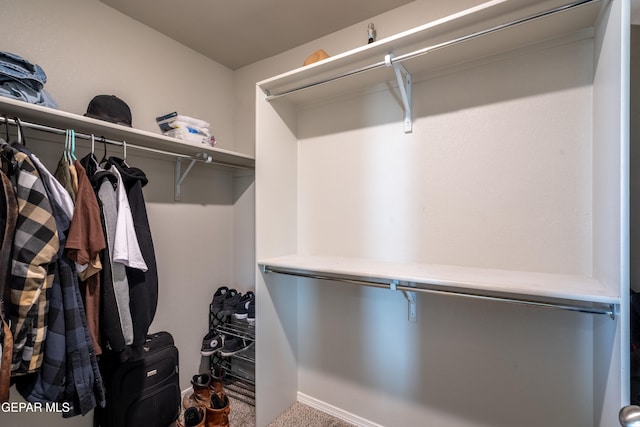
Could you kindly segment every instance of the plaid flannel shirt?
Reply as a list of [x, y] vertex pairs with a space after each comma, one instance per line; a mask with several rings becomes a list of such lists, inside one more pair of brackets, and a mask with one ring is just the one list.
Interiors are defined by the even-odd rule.
[[47, 330], [48, 299], [53, 279], [53, 265], [57, 258], [59, 243], [56, 225], [44, 186], [36, 169], [27, 155], [5, 145], [4, 151], [11, 154], [17, 165], [17, 170], [13, 178], [18, 204], [19, 211], [14, 239], [10, 283], [9, 301], [4, 301], [7, 305], [6, 312], [14, 339], [12, 366], [12, 375], [23, 375], [37, 371], [42, 364], [42, 352]]
[[[70, 405], [68, 410], [63, 413], [63, 417], [85, 415], [97, 405], [104, 407], [105, 403], [104, 389], [97, 361], [86, 324], [86, 318], [74, 263], [70, 261], [65, 251], [65, 242], [71, 219], [61, 204], [61, 198], [68, 197], [66, 191], [56, 179], [34, 158], [34, 164], [39, 172], [50, 202], [57, 229], [60, 244], [57, 258], [53, 265], [54, 277], [49, 303], [47, 334], [47, 341], [43, 354], [43, 362], [39, 371], [34, 374], [15, 378], [16, 388], [28, 402], [56, 402]], [[23, 146], [18, 145], [14, 147], [28, 155], [35, 157]]]

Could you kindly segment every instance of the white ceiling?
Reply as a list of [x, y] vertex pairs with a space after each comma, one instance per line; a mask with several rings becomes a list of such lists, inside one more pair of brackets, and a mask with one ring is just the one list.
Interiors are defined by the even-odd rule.
[[[104, 3], [224, 65], [232, 69], [236, 69], [295, 47], [413, 1], [409, 0], [182, 0], [178, 2], [171, 0], [100, 0]], [[363, 40], [366, 40], [366, 25], [363, 29]]]

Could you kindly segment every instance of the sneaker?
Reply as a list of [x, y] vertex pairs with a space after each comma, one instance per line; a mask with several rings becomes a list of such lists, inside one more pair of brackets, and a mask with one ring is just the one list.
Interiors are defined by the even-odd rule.
[[222, 348], [224, 340], [222, 335], [216, 333], [216, 332], [211, 331], [202, 339], [201, 355], [206, 356], [210, 356], [214, 354], [218, 349]]
[[237, 303], [234, 315], [235, 319], [246, 319], [248, 316], [249, 304], [255, 299], [255, 295], [252, 291], [248, 291], [248, 292], [241, 296]]
[[220, 286], [214, 294], [211, 305], [211, 312], [215, 314], [223, 310], [223, 306], [225, 297], [226, 297], [229, 290], [227, 286]]
[[183, 415], [184, 419], [184, 427], [189, 427], [204, 426], [205, 411], [201, 408], [197, 407], [190, 407], [185, 410]]
[[251, 325], [255, 325], [255, 298], [249, 303], [248, 308], [247, 322]]
[[226, 293], [224, 298], [223, 305], [223, 311], [222, 309], [224, 315], [229, 316], [233, 314], [236, 308], [238, 302], [242, 295], [234, 289], [229, 289]]
[[237, 337], [226, 338], [223, 347], [220, 351], [220, 355], [224, 357], [231, 356], [245, 350], [248, 346], [245, 340], [241, 338]]

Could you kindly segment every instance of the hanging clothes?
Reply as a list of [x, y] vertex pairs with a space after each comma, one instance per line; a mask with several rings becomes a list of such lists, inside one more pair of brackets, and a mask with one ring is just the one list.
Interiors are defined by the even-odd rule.
[[55, 178], [56, 178], [68, 193], [71, 197], [72, 200], [75, 204], [75, 193], [72, 172], [71, 174], [70, 165], [68, 159], [63, 155], [59, 161], [56, 171], [54, 173]]
[[100, 217], [100, 208], [94, 191], [85, 169], [79, 161], [75, 161], [73, 165], [76, 171], [78, 179], [78, 191], [76, 197], [76, 206], [67, 237], [66, 247], [69, 258], [77, 264], [85, 266], [78, 274], [80, 281], [80, 287], [83, 297], [88, 326], [96, 356], [102, 354], [100, 339], [100, 273], [102, 269], [102, 263], [100, 259], [101, 252], [107, 247]]
[[[4, 170], [0, 170], [0, 177], [2, 184], [0, 195], [0, 216], [4, 224], [4, 229], [0, 228], [1, 237], [0, 244], [0, 339], [2, 347], [0, 359], [0, 404], [9, 400], [9, 395], [13, 346], [13, 336], [9, 327], [6, 321], [6, 315], [4, 307], [5, 291], [9, 291], [7, 284], [10, 275], [11, 253], [18, 214], [18, 208], [16, 196], [11, 182]], [[6, 170], [10, 169], [9, 165], [5, 164]]]
[[[54, 278], [49, 299], [47, 334], [46, 344], [43, 355], [43, 363], [38, 371], [29, 375], [16, 378], [15, 381], [17, 390], [26, 400], [38, 402], [60, 402], [64, 400], [67, 369], [66, 332], [65, 311], [59, 266], [54, 266]], [[42, 178], [45, 190], [50, 200], [52, 212], [56, 218], [54, 210], [58, 212], [57, 217], [62, 212], [67, 218], [73, 215], [73, 205], [69, 195], [59, 183], [44, 167], [35, 156], [31, 156], [32, 161], [37, 168]], [[65, 232], [64, 226], [57, 219], [56, 224], [58, 235], [64, 238]], [[62, 256], [63, 245], [59, 246], [58, 257]]]
[[15, 162], [16, 170], [11, 178], [16, 193], [19, 210], [14, 238], [9, 296], [5, 308], [12, 332], [14, 343], [12, 362], [12, 375], [22, 375], [34, 372], [41, 368], [43, 344], [46, 338], [48, 305], [53, 279], [52, 268], [57, 258], [59, 243], [56, 224], [51, 211], [51, 206], [46, 194], [42, 181], [35, 167], [26, 154], [21, 153], [2, 141], [2, 148], [6, 156]]
[[117, 198], [117, 215], [116, 230], [114, 240], [114, 245], [113, 258], [115, 262], [119, 262], [127, 267], [147, 271], [147, 266], [141, 251], [127, 192], [121, 173], [117, 167], [113, 167], [110, 160], [108, 171], [115, 175], [117, 180], [117, 186], [116, 190]]
[[89, 154], [79, 161], [86, 171], [99, 202], [101, 218], [105, 237], [106, 249], [102, 251], [101, 261], [102, 265], [101, 279], [101, 303], [102, 311], [100, 319], [103, 344], [116, 354], [121, 362], [127, 360], [131, 354], [130, 346], [133, 342], [133, 327], [129, 302], [129, 287], [126, 272], [124, 265], [113, 260], [113, 255], [117, 217], [117, 198], [116, 191], [118, 183], [115, 175], [99, 166], [93, 154]]
[[143, 171], [138, 168], [128, 166], [124, 160], [112, 156], [108, 162], [120, 174], [126, 190], [137, 238], [141, 253], [147, 268], [147, 270], [127, 268], [127, 275], [130, 291], [130, 305], [133, 319], [134, 333], [133, 349], [140, 349], [145, 342], [149, 327], [154, 318], [157, 307], [158, 297], [158, 280], [156, 260], [152, 236], [149, 224], [145, 201], [142, 188], [149, 182]]
[[0, 399], [8, 399], [9, 378], [28, 402], [63, 403], [68, 410], [63, 416], [85, 415], [94, 408], [105, 404], [104, 389], [96, 353], [109, 352], [122, 362], [141, 353], [157, 308], [158, 284], [156, 260], [142, 189], [149, 181], [140, 169], [129, 167], [123, 159], [109, 158], [102, 169], [91, 154], [80, 161], [68, 162], [73, 156], [64, 155], [55, 176], [22, 144], [10, 145], [0, 139], [4, 193], [0, 199], [0, 216], [5, 217], [5, 229], [1, 231], [0, 261], [5, 269], [0, 286], [0, 336]]
[[16, 387], [25, 399], [31, 402], [49, 402], [66, 403], [69, 410], [63, 413], [64, 418], [81, 414], [85, 415], [98, 405], [104, 406], [105, 400], [103, 383], [86, 323], [86, 317], [80, 292], [74, 263], [69, 259], [65, 250], [66, 239], [74, 212], [70, 212], [62, 206], [70, 206], [70, 196], [61, 185], [44, 167], [38, 159], [23, 146], [17, 144], [13, 147], [27, 154], [36, 166], [43, 182], [46, 193], [49, 198], [57, 229], [60, 242], [50, 300], [49, 321], [49, 329], [42, 366], [36, 373], [16, 379]]

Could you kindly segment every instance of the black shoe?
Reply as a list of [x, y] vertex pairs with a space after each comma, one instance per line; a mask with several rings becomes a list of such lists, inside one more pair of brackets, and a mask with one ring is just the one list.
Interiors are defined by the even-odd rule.
[[223, 336], [214, 332], [210, 332], [202, 339], [201, 355], [206, 356], [210, 356], [213, 354], [223, 346]]
[[236, 306], [242, 295], [234, 289], [229, 289], [226, 293], [223, 302], [223, 309], [222, 311], [225, 316], [230, 316], [235, 312]]
[[221, 356], [226, 357], [233, 355], [242, 351], [246, 349], [249, 345], [244, 339], [237, 337], [226, 337], [223, 348], [219, 351]]
[[211, 313], [215, 314], [223, 310], [224, 300], [229, 290], [227, 286], [220, 286], [214, 294], [211, 305]]
[[255, 297], [254, 292], [250, 291], [241, 296], [238, 301], [235, 311], [234, 316], [237, 319], [247, 319], [249, 311], [249, 306], [252, 301], [254, 301]]
[[248, 308], [247, 322], [251, 325], [255, 325], [255, 298], [249, 303]]

